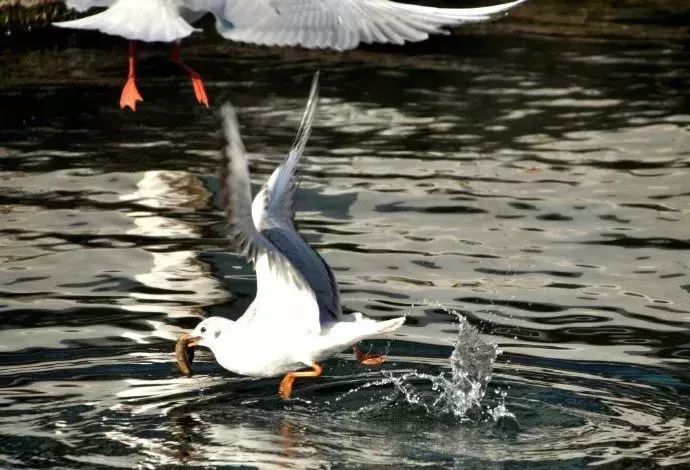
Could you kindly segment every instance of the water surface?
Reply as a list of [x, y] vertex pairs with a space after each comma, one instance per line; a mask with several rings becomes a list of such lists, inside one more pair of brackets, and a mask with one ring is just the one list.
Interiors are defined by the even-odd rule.
[[[382, 369], [363, 369], [347, 353], [326, 361], [324, 378], [297, 383], [294, 401], [277, 400], [277, 379], [246, 379], [224, 372], [208, 353], [197, 354], [195, 379], [182, 379], [173, 364], [172, 340], [208, 315], [240, 316], [255, 293], [253, 270], [238, 256], [229, 252], [217, 199], [218, 123], [213, 112], [196, 106], [187, 80], [165, 61], [166, 49], [151, 46], [142, 56], [140, 86], [145, 102], [136, 114], [121, 112], [116, 106], [124, 68], [124, 43], [5, 54], [0, 82], [0, 316], [0, 455], [8, 468], [209, 466], [352, 467], [428, 465], [449, 468], [579, 468], [587, 464], [618, 464], [627, 468], [690, 464], [690, 280], [688, 273], [690, 190], [690, 55], [681, 45], [468, 35], [440, 38], [404, 49], [382, 47], [342, 54], [267, 49], [200, 41], [187, 48], [188, 61], [206, 77], [214, 109], [229, 97], [237, 108], [257, 185], [266, 179], [292, 142], [314, 69], [321, 69], [322, 97], [301, 174], [298, 228], [336, 270], [345, 307], [382, 319], [407, 313], [408, 321], [396, 337], [366, 343], [365, 349], [388, 350], [389, 360]], [[455, 310], [500, 350], [480, 406], [459, 413], [440, 397], [437, 377], [450, 377], [453, 340], [462, 339]]]

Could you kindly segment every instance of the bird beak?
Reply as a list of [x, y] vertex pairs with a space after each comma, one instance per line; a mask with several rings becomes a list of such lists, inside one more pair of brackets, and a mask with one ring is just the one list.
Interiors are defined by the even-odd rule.
[[202, 338], [203, 337], [198, 336], [196, 337], [190, 337], [187, 341], [187, 347], [196, 347]]

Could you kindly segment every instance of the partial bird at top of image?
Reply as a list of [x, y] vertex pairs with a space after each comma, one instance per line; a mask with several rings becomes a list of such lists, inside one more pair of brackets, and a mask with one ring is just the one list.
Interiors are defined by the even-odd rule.
[[65, 0], [66, 5], [79, 11], [84, 11], [93, 7], [108, 7], [105, 11], [76, 20], [52, 23], [57, 27], [91, 30], [122, 37], [130, 41], [128, 77], [121, 94], [120, 107], [136, 110], [137, 102], [144, 101], [136, 85], [136, 41], [151, 42], [174, 42], [171, 60], [190, 76], [196, 100], [208, 108], [209, 101], [202, 77], [181, 60], [181, 40], [198, 30], [191, 25], [210, 12], [215, 16], [217, 32], [226, 39], [268, 46], [299, 46], [312, 49], [330, 49], [341, 51], [352, 49], [363, 43], [399, 43], [424, 41], [431, 34], [447, 34], [446, 27], [486, 21], [501, 15], [527, 0], [519, 0], [492, 6], [469, 8], [438, 8], [401, 3], [385, 0], [146, 0]]

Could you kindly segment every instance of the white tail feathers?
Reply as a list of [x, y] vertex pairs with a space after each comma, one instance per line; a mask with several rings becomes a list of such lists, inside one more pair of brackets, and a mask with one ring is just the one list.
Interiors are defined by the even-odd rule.
[[393, 319], [382, 321], [377, 322], [377, 333], [379, 334], [390, 333], [396, 330], [402, 326], [405, 321], [405, 317], [399, 317]]
[[176, 7], [168, 2], [158, 1], [120, 0], [103, 12], [77, 20], [53, 23], [56, 27], [92, 30], [97, 30], [103, 33], [123, 37], [130, 40], [138, 40], [148, 42], [172, 42], [188, 36], [196, 30], [181, 17]]
[[324, 330], [322, 330], [322, 335], [332, 338], [336, 338], [335, 343], [340, 345], [335, 349], [342, 349], [362, 340], [395, 331], [403, 325], [405, 321], [405, 317], [399, 317], [388, 320], [378, 321], [366, 317], [359, 312], [354, 312], [349, 315], [344, 315], [343, 320], [332, 324]]

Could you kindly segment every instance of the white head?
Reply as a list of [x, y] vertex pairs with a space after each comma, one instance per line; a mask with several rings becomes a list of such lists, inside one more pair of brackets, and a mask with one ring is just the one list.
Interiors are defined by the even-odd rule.
[[205, 346], [212, 350], [219, 345], [228, 342], [234, 330], [235, 322], [231, 320], [216, 316], [205, 319], [199, 323], [190, 335], [193, 339], [189, 346]]

